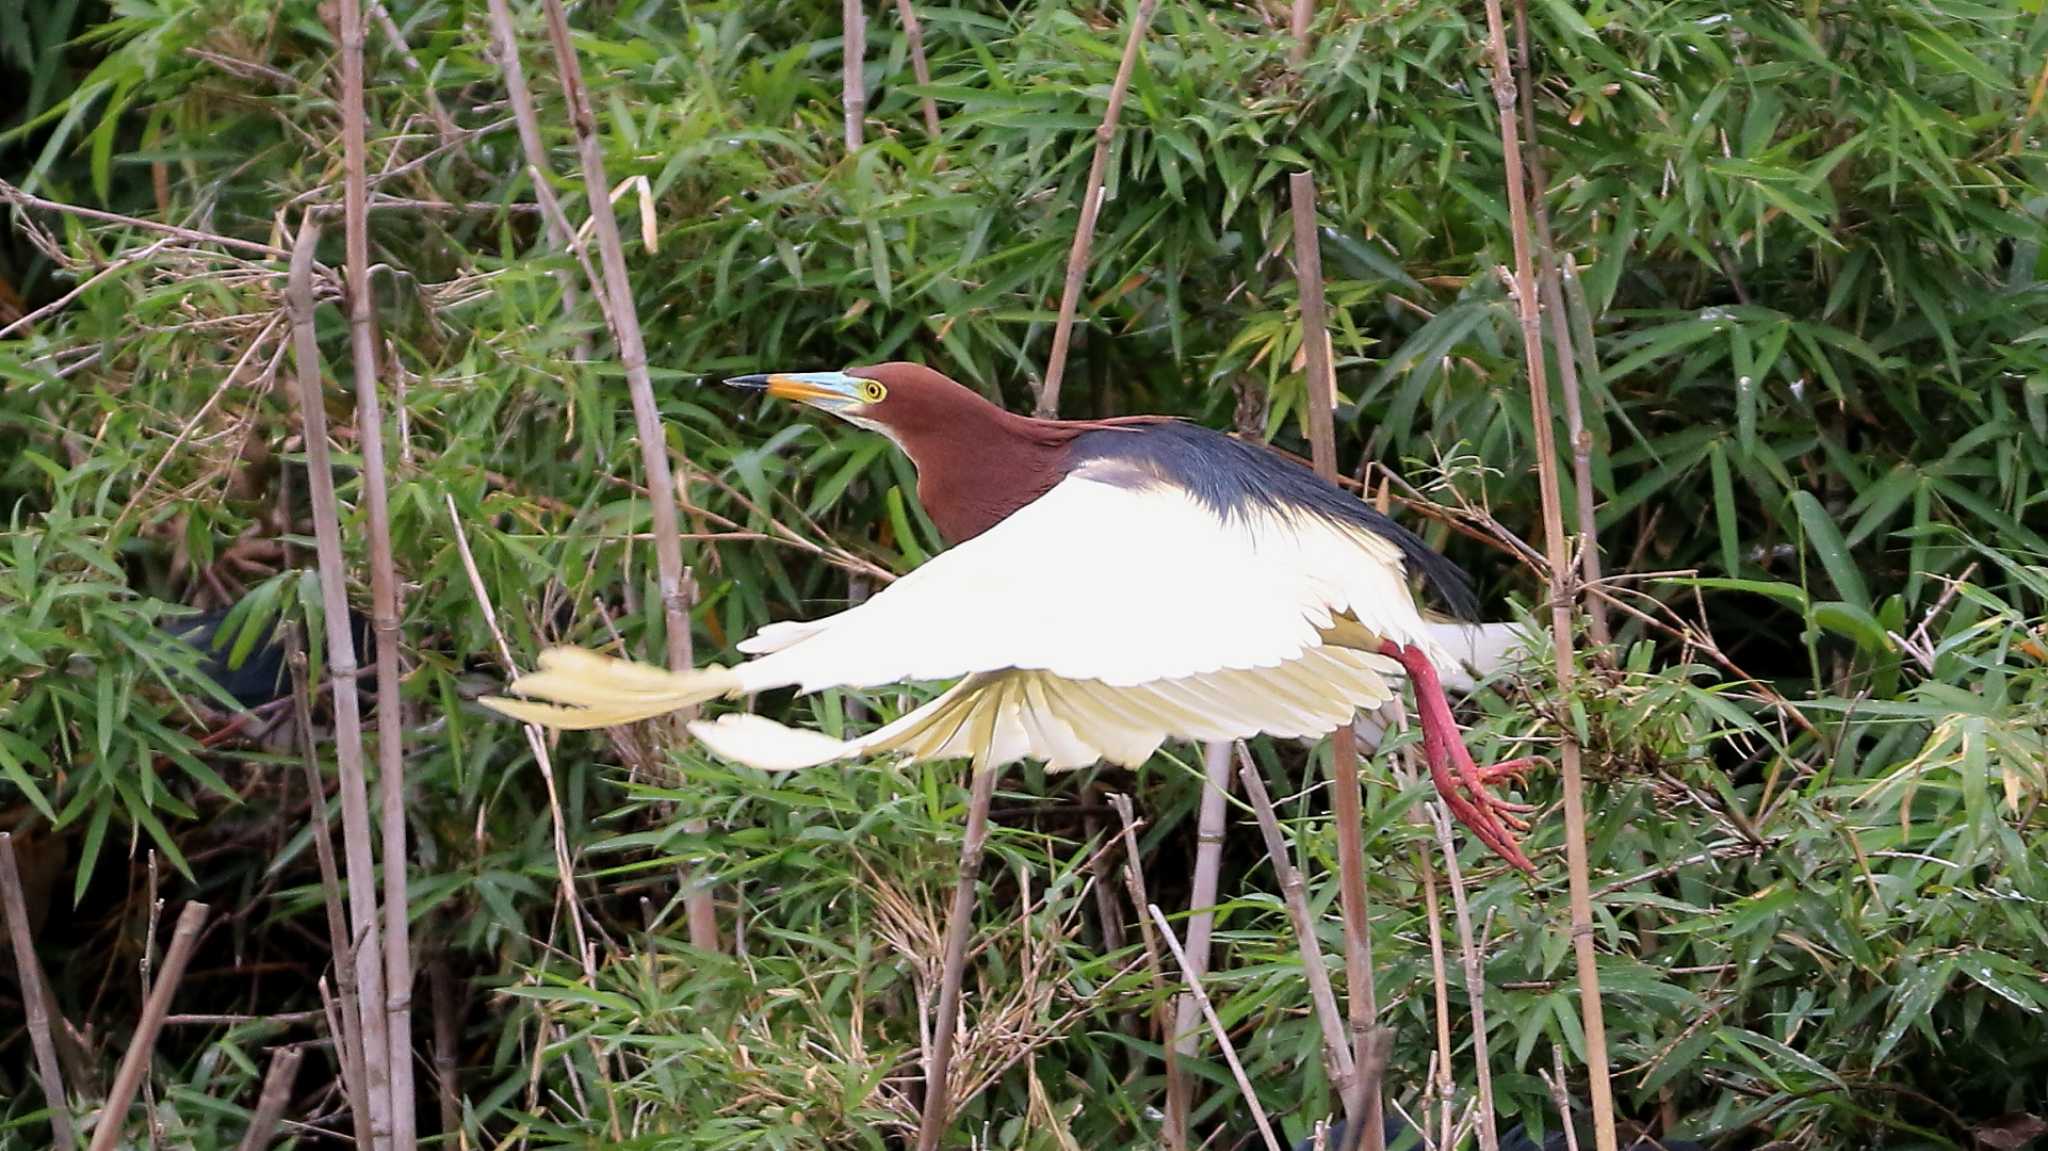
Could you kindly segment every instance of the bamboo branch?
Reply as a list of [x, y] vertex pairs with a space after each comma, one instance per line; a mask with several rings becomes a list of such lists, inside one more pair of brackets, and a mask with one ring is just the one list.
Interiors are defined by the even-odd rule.
[[209, 910], [207, 905], [193, 900], [184, 906], [128, 1047], [120, 1063], [90, 1145], [90, 1151], [111, 1151], [119, 1144], [125, 1125], [125, 1118], [148, 1071], [157, 1035], [193, 952]]
[[[916, 14], [912, 0], [896, 0], [896, 7], [903, 24], [914, 73], [919, 85], [927, 87], [932, 83], [924, 46], [921, 24]], [[943, 133], [935, 102], [931, 96], [926, 95], [921, 98], [923, 117], [929, 138], [937, 142]]]
[[443, 105], [429, 77], [408, 44], [400, 27], [380, 0], [369, 0], [371, 11], [404, 69], [410, 74], [418, 85], [442, 141], [443, 149], [459, 155], [463, 134]]
[[[488, 0], [488, 13], [522, 152], [533, 184], [536, 203], [540, 207], [550, 236], [559, 249], [573, 253], [582, 265], [595, 298], [609, 323], [610, 310], [600, 288], [601, 276], [592, 265], [553, 189], [551, 168], [539, 129], [539, 118], [523, 68], [516, 28], [508, 0]], [[565, 269], [557, 274], [563, 289], [563, 311], [573, 313], [577, 305], [577, 288], [573, 276]], [[578, 358], [589, 359], [588, 342], [578, 338]]]
[[[1216, 741], [1204, 745], [1205, 782], [1197, 817], [1197, 846], [1191, 890], [1184, 965], [1196, 982], [1208, 973], [1213, 922], [1232, 775], [1231, 768], [1232, 747], [1229, 741]], [[1170, 1043], [1182, 1060], [1194, 1057], [1199, 1007], [1192, 992], [1178, 997]], [[1169, 1079], [1166, 1131], [1183, 1146], [1191, 1146], [1186, 1128], [1192, 1109], [1191, 1082], [1184, 1076], [1178, 1084]]]
[[69, 1151], [77, 1146], [77, 1134], [72, 1119], [65, 1083], [57, 1058], [41, 967], [33, 946], [25, 897], [11, 833], [0, 832], [0, 910], [4, 910], [23, 1002], [37, 1077], [48, 1105], [54, 1147]]
[[1130, 27], [1118, 69], [1110, 92], [1103, 122], [1096, 128], [1094, 150], [1085, 184], [1080, 218], [1069, 254], [1059, 311], [1044, 377], [1036, 399], [1036, 414], [1041, 418], [1056, 418], [1073, 323], [1086, 274], [1091, 246], [1103, 195], [1107, 163], [1120, 114], [1146, 32], [1158, 0], [1142, 0]]
[[321, 772], [313, 733], [307, 663], [296, 623], [286, 633], [287, 654], [303, 768], [309, 791], [309, 814], [328, 922], [330, 948], [334, 958], [341, 1029], [334, 1034], [344, 1093], [351, 1110], [358, 1144], [364, 1141], [372, 1129], [368, 1114], [352, 946], [344, 914]]
[[[691, 593], [688, 573], [683, 565], [677, 513], [677, 494], [616, 219], [610, 207], [602, 146], [561, 0], [544, 0], [547, 22], [581, 158], [585, 185], [604, 273], [606, 297], [633, 408], [649, 494], [668, 658], [672, 670], [689, 670], [694, 666], [688, 614]], [[706, 952], [720, 949], [715, 907], [708, 891], [696, 890], [685, 898], [691, 945]], [[700, 833], [706, 829], [702, 819], [685, 821], [685, 831]]]
[[1293, 863], [1265, 785], [1242, 740], [1235, 745], [1240, 778], [1254, 811], [1273, 868], [1290, 915], [1321, 1033], [1325, 1064], [1331, 1081], [1342, 1097], [1349, 1099], [1356, 1070], [1352, 1051], [1345, 1041], [1346, 1034], [1316, 935], [1314, 919], [1308, 905], [1303, 879]]
[[[1454, 1086], [1452, 1071], [1453, 1050], [1445, 950], [1442, 931], [1441, 907], [1435, 871], [1430, 862], [1430, 839], [1426, 836], [1417, 839], [1415, 851], [1417, 871], [1424, 896], [1431, 964], [1436, 1047], [1432, 1061], [1440, 1106], [1439, 1146], [1450, 1146], [1452, 1097]], [[1401, 749], [1395, 777], [1405, 791], [1421, 777], [1421, 768], [1412, 744]], [[1417, 807], [1410, 810], [1410, 820], [1428, 829], [1432, 826], [1424, 808]], [[1395, 710], [1394, 725], [1397, 730], [1406, 730], [1405, 711]]]
[[1443, 857], [1451, 891], [1473, 1031], [1473, 1049], [1476, 1068], [1479, 1138], [1482, 1151], [1498, 1151], [1498, 1146], [1484, 999], [1484, 973], [1472, 927], [1466, 887], [1447, 815], [1440, 804], [1431, 801], [1427, 809]]
[[[1572, 447], [1577, 543], [1583, 577], [1587, 586], [1598, 586], [1603, 575], [1598, 544], [1591, 460], [1593, 437], [1585, 425], [1577, 354], [1561, 283], [1562, 275], [1547, 208], [1547, 180], [1537, 135], [1526, 0], [1515, 0], [1514, 13], [1517, 39], [1521, 121], [1539, 265], [1541, 307], [1549, 316], [1552, 344], [1558, 366], [1567, 434]], [[1604, 602], [1596, 597], [1587, 600], [1588, 633], [1595, 646], [1604, 647], [1612, 640]]]
[[375, 322], [369, 268], [367, 157], [363, 56], [366, 37], [362, 0], [340, 0], [344, 174], [345, 278], [352, 365], [357, 403], [357, 443], [361, 458], [360, 487], [366, 510], [377, 689], [378, 777], [382, 814], [379, 842], [382, 857], [385, 996], [382, 1002], [366, 998], [361, 1010], [384, 1012], [391, 1100], [392, 1151], [414, 1151], [416, 1114], [411, 1036], [412, 967], [410, 949], [402, 707], [398, 652], [400, 633], [378, 378]]
[[1281, 1145], [1230, 1040], [1227, 1029], [1223, 1026], [1202, 986], [1200, 977], [1175, 938], [1170, 923], [1155, 903], [1147, 909], [1182, 970], [1188, 995], [1197, 1005], [1219, 1043], [1222, 1052], [1264, 1139], [1268, 1151], [1281, 1151]]
[[864, 68], [866, 45], [866, 20], [864, 0], [842, 0], [842, 58], [843, 144], [849, 152], [859, 149], [863, 143], [866, 96]]
[[304, 1053], [304, 1047], [296, 1045], [274, 1049], [266, 1074], [257, 1107], [237, 1151], [266, 1151], [276, 1127], [290, 1101], [291, 1093]]
[[977, 881], [988, 830], [988, 814], [1000, 769], [975, 764], [966, 824], [945, 940], [940, 990], [932, 1024], [932, 1041], [926, 1068], [925, 1091], [917, 1142], [918, 1151], [935, 1151], [951, 1114], [950, 1066], [958, 1020], [966, 954], [977, 898]]
[[[1555, 669], [1560, 695], [1570, 697], [1575, 677], [1572, 622], [1573, 589], [1567, 536], [1564, 531], [1554, 427], [1540, 338], [1537, 295], [1515, 108], [1518, 96], [1508, 53], [1500, 0], [1486, 0], [1493, 91], [1498, 106], [1515, 265], [1517, 307], [1528, 373], [1550, 581], [1549, 591]], [[1600, 988], [1593, 937], [1581, 753], [1574, 731], [1567, 725], [1560, 730], [1560, 754], [1572, 937], [1581, 992], [1581, 1010], [1597, 1151], [1616, 1151], [1617, 1145]]]
[[[1378, 1009], [1372, 971], [1369, 903], [1366, 889], [1363, 844], [1364, 821], [1355, 731], [1347, 721], [1331, 737], [1332, 808], [1336, 826], [1342, 911], [1344, 923], [1348, 1018], [1353, 1066], [1364, 1063]], [[1314, 173], [1303, 171], [1289, 175], [1296, 275], [1302, 316], [1302, 343], [1307, 370], [1304, 388], [1310, 417], [1312, 459], [1318, 473], [1334, 484], [1337, 478], [1334, 438], [1335, 379], [1329, 353], [1326, 303], [1320, 258]], [[1350, 1122], [1341, 1151], [1360, 1146], [1367, 1151], [1384, 1151], [1383, 1105], [1375, 1082], [1369, 1092], [1359, 1094], [1368, 1084], [1355, 1076], [1343, 1101]], [[1305, 26], [1304, 4], [1296, 4], [1296, 20]], [[1304, 45], [1305, 27], [1297, 27], [1297, 46]]]
[[[1155, 1023], [1161, 1035], [1169, 1094], [1182, 1075], [1177, 1048], [1172, 1041], [1173, 1007], [1164, 978], [1159, 942], [1153, 921], [1143, 910], [1151, 905], [1146, 888], [1132, 804], [1128, 795], [1112, 794], [1107, 798], [1120, 819], [1125, 853], [1124, 875], [1127, 889], [1135, 908], [1139, 910], [1138, 921], [1150, 976], [1156, 997]], [[1162, 1132], [1162, 1142], [1167, 1151], [1179, 1151], [1184, 1145], [1169, 1124]]]
[[336, 759], [339, 770], [345, 856], [352, 930], [350, 946], [337, 954], [337, 962], [354, 960], [363, 1052], [363, 1089], [369, 1113], [371, 1146], [381, 1151], [390, 1141], [390, 1074], [386, 1016], [376, 1007], [385, 1001], [383, 954], [378, 916], [357, 679], [358, 667], [349, 624], [345, 564], [340, 538], [340, 519], [323, 397], [321, 364], [315, 330], [311, 269], [320, 227], [310, 210], [303, 218], [292, 259], [288, 296], [293, 322], [299, 387], [297, 393], [309, 482], [334, 710]]

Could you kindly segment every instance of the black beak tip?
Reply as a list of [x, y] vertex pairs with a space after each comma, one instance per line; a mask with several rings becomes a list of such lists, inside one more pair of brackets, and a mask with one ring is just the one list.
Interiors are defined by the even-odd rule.
[[769, 382], [770, 374], [760, 373], [729, 377], [725, 378], [722, 382], [727, 386], [750, 389], [757, 389], [764, 388]]

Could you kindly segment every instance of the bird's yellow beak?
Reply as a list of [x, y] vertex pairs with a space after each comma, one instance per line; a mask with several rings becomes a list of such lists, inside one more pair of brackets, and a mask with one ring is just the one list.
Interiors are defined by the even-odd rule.
[[830, 371], [806, 373], [769, 373], [732, 377], [723, 381], [730, 386], [760, 390], [774, 398], [801, 402], [833, 411], [867, 402], [866, 390], [872, 386], [870, 382], [841, 372]]

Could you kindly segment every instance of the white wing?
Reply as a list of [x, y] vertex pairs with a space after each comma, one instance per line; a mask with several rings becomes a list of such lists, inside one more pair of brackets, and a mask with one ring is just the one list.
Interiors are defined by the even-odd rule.
[[766, 627], [742, 649], [766, 654], [735, 669], [748, 692], [795, 684], [807, 692], [835, 686], [864, 687], [1015, 669], [1126, 686], [1226, 671], [1277, 667], [1320, 645], [1339, 613], [1349, 613], [1373, 635], [1423, 647], [1444, 664], [1449, 661], [1418, 614], [1396, 545], [1362, 528], [1314, 515], [1247, 509], [1226, 520], [1175, 485], [1158, 481], [1108, 482], [1081, 471], [973, 540], [943, 553], [858, 606], [820, 621]]

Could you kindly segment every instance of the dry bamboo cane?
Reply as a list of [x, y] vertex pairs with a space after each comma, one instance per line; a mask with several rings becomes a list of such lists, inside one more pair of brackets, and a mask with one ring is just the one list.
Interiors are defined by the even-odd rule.
[[194, 901], [185, 904], [144, 1006], [137, 1028], [121, 1061], [90, 1145], [90, 1151], [114, 1151], [125, 1127], [125, 1117], [147, 1073], [159, 1031], [196, 944], [209, 910], [208, 905]]
[[1060, 305], [1044, 379], [1036, 397], [1035, 414], [1041, 418], [1056, 418], [1066, 361], [1079, 299], [1085, 281], [1091, 246], [1103, 195], [1107, 163], [1123, 105], [1150, 20], [1158, 0], [1142, 0], [1128, 33], [1103, 120], [1095, 131], [1095, 142], [1081, 207], [1081, 215], [1069, 253]]
[[[1377, 1013], [1370, 936], [1370, 907], [1366, 890], [1363, 839], [1364, 820], [1355, 733], [1348, 722], [1334, 731], [1331, 741], [1332, 808], [1336, 827], [1342, 912], [1345, 929], [1347, 1008], [1353, 1066], [1365, 1062]], [[1305, 391], [1310, 418], [1312, 459], [1317, 473], [1333, 483], [1337, 480], [1334, 439], [1335, 382], [1327, 334], [1327, 313], [1320, 259], [1314, 174], [1304, 171], [1289, 175], [1296, 273], [1302, 314], [1302, 336], [1306, 365]], [[1355, 1076], [1344, 1096], [1345, 1112], [1351, 1119], [1341, 1151], [1356, 1147], [1371, 1151], [1384, 1151], [1383, 1106], [1378, 1086]]]
[[[1593, 438], [1585, 423], [1579, 365], [1562, 288], [1562, 275], [1547, 208], [1547, 179], [1537, 135], [1526, 0], [1515, 0], [1518, 87], [1527, 96], [1518, 99], [1539, 265], [1541, 307], [1549, 316], [1552, 345], [1557, 362], [1567, 435], [1572, 446], [1577, 546], [1583, 578], [1588, 586], [1598, 585], [1603, 575], [1598, 543], [1591, 462]], [[1611, 640], [1605, 603], [1596, 596], [1586, 602], [1588, 634], [1595, 646], [1604, 648]]]
[[287, 663], [291, 679], [302, 762], [309, 792], [309, 817], [322, 886], [337, 985], [339, 1029], [334, 1036], [344, 1094], [351, 1111], [358, 1142], [371, 1130], [365, 1093], [360, 1019], [348, 927], [342, 907], [341, 887], [336, 867], [322, 779], [313, 732], [307, 663], [296, 623], [287, 632]]
[[[525, 75], [516, 28], [508, 0], [488, 0], [488, 10], [506, 87], [524, 157], [534, 185], [534, 194], [556, 247], [574, 254], [582, 265], [601, 310], [609, 320], [609, 309], [600, 289], [601, 276], [591, 264], [552, 187], [552, 172], [540, 133], [538, 116]], [[573, 275], [564, 269], [558, 277], [563, 289], [563, 310], [574, 313], [578, 293]], [[589, 359], [588, 340], [578, 339], [578, 359]]]
[[[912, 0], [896, 0], [896, 6], [903, 25], [914, 74], [920, 86], [929, 86], [931, 82], [928, 60], [925, 52], [921, 24], [916, 14]], [[923, 117], [929, 138], [936, 142], [942, 137], [941, 124], [935, 102], [931, 96], [925, 95], [921, 99]]]
[[309, 211], [302, 222], [293, 254], [287, 294], [293, 317], [299, 402], [316, 540], [316, 552], [334, 709], [336, 756], [340, 781], [345, 865], [353, 936], [337, 962], [354, 959], [363, 1051], [363, 1088], [369, 1110], [370, 1145], [380, 1151], [390, 1145], [391, 1100], [386, 1016], [375, 1006], [385, 1001], [383, 950], [378, 917], [357, 680], [358, 667], [351, 634], [337, 501], [324, 404], [321, 364], [315, 331], [311, 267], [320, 227]]
[[8, 935], [16, 962], [17, 978], [21, 991], [36, 1071], [50, 1114], [50, 1125], [55, 1147], [68, 1151], [76, 1147], [77, 1137], [70, 1111], [65, 1082], [58, 1063], [40, 965], [33, 947], [26, 905], [11, 833], [0, 832], [0, 911], [4, 911]]
[[1484, 967], [1473, 932], [1466, 887], [1447, 815], [1439, 803], [1431, 802], [1427, 808], [1443, 858], [1451, 892], [1472, 1023], [1477, 1090], [1479, 1140], [1482, 1151], [1497, 1151], [1498, 1143], [1491, 1078], [1490, 1055], [1484, 1001]]
[[[689, 578], [682, 561], [676, 490], [617, 224], [611, 208], [601, 142], [561, 0], [544, 0], [548, 26], [579, 150], [605, 281], [604, 289], [631, 398], [649, 493], [669, 665], [673, 670], [689, 670], [694, 665], [688, 616]], [[720, 946], [715, 906], [708, 890], [698, 889], [686, 895], [686, 910], [692, 947], [715, 952]], [[702, 819], [685, 822], [685, 830], [700, 835], [707, 827]]]
[[[1128, 796], [1113, 793], [1108, 798], [1121, 823], [1125, 855], [1123, 871], [1128, 892], [1138, 913], [1138, 922], [1149, 971], [1158, 1000], [1154, 1014], [1161, 1037], [1169, 1091], [1182, 1074], [1177, 1047], [1172, 1041], [1173, 1004], [1167, 993], [1160, 953], [1160, 945], [1154, 923], [1145, 911], [1151, 904], [1146, 888], [1132, 802]], [[1167, 1151], [1181, 1151], [1183, 1145], [1168, 1124], [1162, 1131], [1162, 1142]]]
[[988, 830], [989, 813], [999, 769], [978, 763], [974, 765], [968, 812], [944, 944], [941, 985], [932, 1023], [932, 1043], [926, 1068], [925, 1090], [917, 1142], [918, 1151], [935, 1151], [951, 1114], [950, 1067], [958, 1021], [966, 955], [977, 898], [977, 881]]
[[1316, 933], [1301, 874], [1293, 864], [1267, 789], [1243, 742], [1235, 744], [1240, 776], [1259, 826], [1293, 926], [1320, 1031], [1328, 1076], [1341, 1098], [1348, 1098], [1356, 1069]]
[[1201, 978], [1173, 934], [1171, 925], [1156, 904], [1147, 909], [1182, 970], [1188, 994], [1210, 1026], [1231, 1071], [1250, 1109], [1269, 1151], [1281, 1151], [1281, 1147], [1254, 1088], [1246, 1074], [1224, 1027], [1202, 987]]
[[[1227, 817], [1227, 800], [1231, 785], [1232, 744], [1225, 740], [1204, 745], [1205, 782], [1197, 817], [1197, 846], [1189, 903], [1189, 917], [1183, 962], [1196, 985], [1209, 972], [1211, 936]], [[1192, 1058], [1196, 1052], [1200, 1006], [1191, 992], [1180, 995], [1175, 1008], [1173, 1033], [1170, 1040], [1182, 1062]], [[1192, 1084], [1184, 1074], [1177, 1082], [1169, 1078], [1166, 1129], [1183, 1146], [1191, 1146], [1186, 1127], [1192, 1107]]]
[[385, 1000], [364, 1000], [361, 1010], [384, 1012], [391, 1095], [391, 1137], [394, 1151], [415, 1151], [416, 1115], [411, 1036], [411, 970], [402, 706], [398, 653], [400, 633], [383, 436], [382, 408], [378, 389], [376, 339], [368, 256], [366, 122], [364, 91], [365, 26], [362, 0], [340, 0], [344, 174], [345, 272], [348, 323], [357, 406], [357, 440], [362, 462], [360, 479], [367, 520], [378, 711], [378, 776], [382, 815], [379, 839], [383, 880]]
[[[1548, 565], [1555, 673], [1561, 695], [1570, 696], [1575, 674], [1572, 623], [1574, 592], [1567, 535], [1564, 529], [1554, 429], [1540, 336], [1537, 291], [1515, 109], [1518, 93], [1508, 53], [1501, 0], [1486, 0], [1493, 89], [1498, 109], [1515, 265], [1516, 302], [1528, 374]], [[1597, 1151], [1616, 1151], [1617, 1146], [1600, 987], [1593, 936], [1581, 753], [1575, 734], [1567, 725], [1559, 734], [1572, 940], [1581, 994], [1582, 1025]]]
[[291, 1090], [304, 1054], [303, 1046], [291, 1046], [274, 1049], [266, 1074], [257, 1107], [237, 1151], [266, 1151], [270, 1144], [272, 1134], [290, 1101]]
[[864, 0], [842, 0], [842, 57], [843, 145], [850, 152], [859, 149], [863, 143], [866, 100], [864, 66], [866, 47], [866, 17]]

